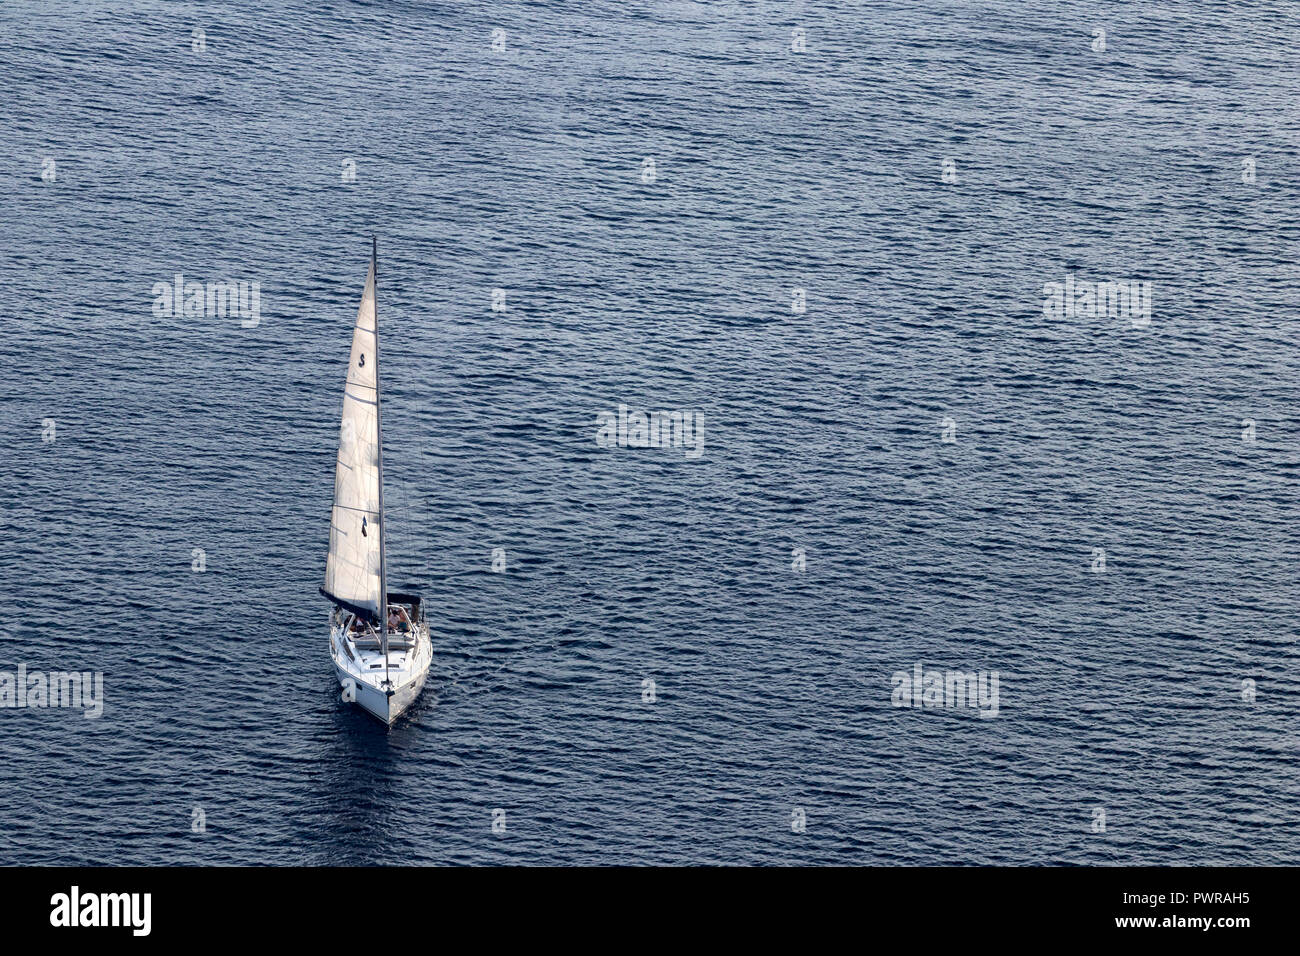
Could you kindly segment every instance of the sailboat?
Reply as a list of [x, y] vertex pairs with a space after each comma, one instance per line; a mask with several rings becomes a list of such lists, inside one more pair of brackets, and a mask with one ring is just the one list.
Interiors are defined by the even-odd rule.
[[425, 683], [433, 652], [423, 602], [418, 594], [388, 592], [383, 495], [383, 461], [376, 292], [377, 241], [372, 241], [372, 258], [355, 325], [345, 387], [324, 584], [320, 592], [333, 603], [330, 616], [330, 652], [344, 701], [353, 701], [389, 726], [417, 699]]

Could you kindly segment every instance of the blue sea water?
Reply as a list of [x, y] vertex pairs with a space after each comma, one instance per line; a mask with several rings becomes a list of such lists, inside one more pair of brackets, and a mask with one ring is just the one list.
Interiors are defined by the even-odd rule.
[[[1300, 119], [1296, 5], [892, 2], [7, 3], [0, 7], [0, 354], [2, 669], [102, 671], [105, 712], [0, 709], [0, 863], [183, 864], [936, 864], [1299, 863], [1300, 411]], [[433, 617], [434, 665], [420, 704], [391, 731], [341, 701], [328, 656], [322, 579], [346, 354], [373, 233], [378, 236], [391, 584], [421, 589]], [[892, 675], [915, 666], [998, 672], [999, 713], [894, 707]], [[1043, 286], [1069, 277], [1150, 281], [1151, 323], [1045, 313]], [[597, 446], [597, 415], [618, 408], [699, 412], [703, 453]], [[155, 316], [154, 285], [185, 278], [258, 282], [260, 319]]]

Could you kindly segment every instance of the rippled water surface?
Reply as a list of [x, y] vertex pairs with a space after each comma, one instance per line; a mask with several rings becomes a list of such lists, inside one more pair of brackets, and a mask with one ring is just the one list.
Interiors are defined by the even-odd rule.
[[[1291, 4], [912, 3], [375, 3], [322, 4], [10, 3], [0, 7], [0, 356], [2, 669], [103, 671], [106, 702], [101, 720], [68, 710], [0, 710], [0, 863], [426, 863], [1300, 863], [1296, 640], [1300, 633], [1300, 317], [1297, 8]], [[422, 589], [433, 615], [434, 667], [419, 706], [390, 732], [341, 701], [329, 661], [322, 579], [343, 373], [372, 233], [379, 235], [391, 583]], [[999, 713], [894, 707], [892, 675], [915, 666], [999, 672]], [[703, 453], [597, 446], [596, 415], [619, 406], [699, 412]], [[1152, 321], [1046, 315], [1042, 286], [1069, 276], [1150, 281]], [[186, 279], [258, 281], [260, 321], [155, 316], [153, 284]]]

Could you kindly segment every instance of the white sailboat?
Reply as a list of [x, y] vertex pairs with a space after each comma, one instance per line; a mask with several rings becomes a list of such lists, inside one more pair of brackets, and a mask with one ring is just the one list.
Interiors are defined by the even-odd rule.
[[383, 465], [376, 293], [376, 242], [354, 332], [345, 387], [325, 583], [320, 592], [333, 603], [330, 620], [330, 652], [345, 700], [353, 700], [389, 726], [418, 698], [426, 680], [433, 650], [420, 595], [388, 592], [383, 497]]

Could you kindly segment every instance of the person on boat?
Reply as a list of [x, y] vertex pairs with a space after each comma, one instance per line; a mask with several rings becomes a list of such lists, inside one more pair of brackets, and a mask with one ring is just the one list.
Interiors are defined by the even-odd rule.
[[390, 610], [388, 621], [389, 630], [394, 632], [409, 633], [411, 627], [409, 617], [404, 608], [397, 606], [392, 606]]

